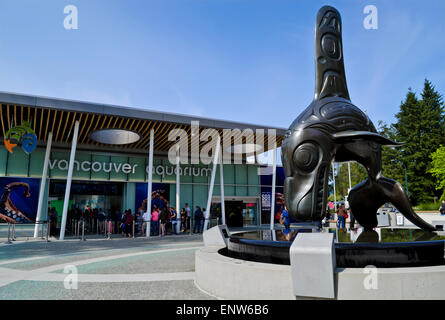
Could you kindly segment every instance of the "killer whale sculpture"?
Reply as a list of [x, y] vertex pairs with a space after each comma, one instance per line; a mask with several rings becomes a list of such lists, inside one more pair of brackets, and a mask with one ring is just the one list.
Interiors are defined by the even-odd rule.
[[376, 212], [385, 202], [390, 202], [411, 222], [425, 231], [435, 231], [434, 227], [423, 220], [412, 210], [407, 195], [399, 183], [382, 175], [381, 150], [382, 145], [401, 145], [378, 134], [373, 124], [365, 113], [351, 103], [347, 87], [344, 68], [342, 44], [342, 27], [340, 14], [334, 7], [324, 6], [319, 10], [316, 21], [315, 42], [316, 83], [314, 100], [297, 118], [286, 133], [282, 145], [282, 162], [286, 177], [284, 186], [285, 202], [291, 217], [300, 221], [320, 221], [323, 217], [327, 202], [329, 169], [332, 162], [356, 161], [365, 167], [369, 177], [350, 191], [348, 198], [351, 210], [359, 224], [366, 230], [370, 230], [378, 225]]

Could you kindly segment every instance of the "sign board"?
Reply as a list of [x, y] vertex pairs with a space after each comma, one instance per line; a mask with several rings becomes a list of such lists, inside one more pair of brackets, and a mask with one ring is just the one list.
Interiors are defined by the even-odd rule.
[[404, 224], [404, 216], [401, 214], [396, 214], [396, 225], [399, 226], [403, 226]]

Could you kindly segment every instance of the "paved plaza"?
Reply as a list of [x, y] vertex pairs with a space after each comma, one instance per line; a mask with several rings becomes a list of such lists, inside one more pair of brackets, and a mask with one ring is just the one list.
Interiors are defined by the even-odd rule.
[[[138, 238], [123, 238], [117, 235], [110, 240], [99, 237], [88, 237], [86, 241], [75, 239], [45, 241], [19, 240], [8, 245], [3, 237], [0, 246], [0, 300], [17, 299], [74, 299], [78, 300], [111, 299], [119, 299], [132, 300], [139, 299], [162, 300], [215, 299], [200, 290], [194, 285], [195, 273], [195, 251], [203, 245], [201, 235], [173, 235], [164, 237]], [[72, 270], [77, 270], [77, 290], [68, 279], [75, 279]], [[72, 289], [65, 289], [66, 285]]]

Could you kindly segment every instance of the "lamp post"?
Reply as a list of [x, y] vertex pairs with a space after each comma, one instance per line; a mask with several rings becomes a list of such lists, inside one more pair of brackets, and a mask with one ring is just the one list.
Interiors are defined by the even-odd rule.
[[407, 170], [407, 168], [405, 164], [401, 161], [397, 159], [393, 159], [392, 161], [391, 159], [391, 162], [395, 162], [399, 163], [403, 166], [405, 173], [406, 192], [408, 197], [410, 196], [408, 188]]

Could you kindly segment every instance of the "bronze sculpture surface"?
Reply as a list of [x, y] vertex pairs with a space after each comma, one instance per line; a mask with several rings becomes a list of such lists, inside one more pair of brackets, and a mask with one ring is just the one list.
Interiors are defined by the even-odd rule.
[[357, 220], [366, 230], [370, 230], [378, 225], [376, 215], [378, 208], [387, 202], [391, 202], [406, 218], [425, 231], [434, 231], [434, 227], [423, 220], [412, 210], [407, 195], [399, 183], [382, 175], [381, 150], [382, 145], [400, 145], [378, 134], [373, 124], [365, 113], [351, 103], [347, 87], [344, 68], [342, 44], [342, 27], [340, 14], [334, 7], [324, 6], [319, 10], [316, 21], [315, 42], [316, 83], [314, 100], [291, 125], [285, 136], [282, 146], [282, 161], [286, 177], [284, 185], [286, 204], [291, 216], [298, 221], [320, 221], [323, 217], [327, 202], [329, 169], [332, 162], [356, 161], [365, 167], [369, 177], [350, 191], [348, 199], [351, 210]]

